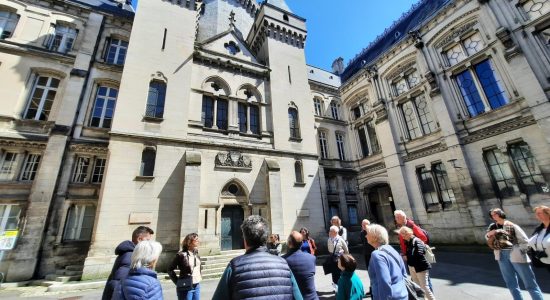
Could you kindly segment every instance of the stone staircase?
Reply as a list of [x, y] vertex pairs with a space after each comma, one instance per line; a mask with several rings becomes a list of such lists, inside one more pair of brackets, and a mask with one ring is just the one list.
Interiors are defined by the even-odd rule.
[[230, 260], [240, 255], [244, 254], [244, 250], [231, 250], [229, 251], [223, 251], [218, 255], [209, 256], [201, 257], [201, 264], [203, 268], [202, 273], [202, 279], [213, 279], [220, 278], [225, 270]]
[[80, 281], [83, 271], [83, 265], [68, 265], [64, 269], [56, 270], [55, 274], [46, 275], [45, 280], [41, 282], [41, 285], [49, 287], [49, 286], [57, 284], [64, 283], [71, 281]]

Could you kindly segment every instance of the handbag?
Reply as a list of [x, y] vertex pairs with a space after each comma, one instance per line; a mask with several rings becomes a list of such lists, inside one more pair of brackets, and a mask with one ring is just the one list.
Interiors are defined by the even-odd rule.
[[[424, 299], [425, 295], [425, 293], [420, 286], [408, 278], [406, 274], [403, 274], [403, 281], [408, 293], [408, 299], [411, 300], [417, 300]], [[394, 259], [397, 264], [400, 265], [398, 260], [389, 252], [382, 248], [381, 250], [385, 252]]]
[[[192, 268], [191, 269], [191, 273], [182, 277], [181, 276], [177, 279], [176, 286], [177, 289], [187, 291], [192, 289], [193, 287], [193, 278], [192, 276], [194, 267]], [[196, 255], [194, 258], [194, 266], [196, 266]], [[189, 262], [189, 254], [187, 254], [187, 258]], [[182, 271], [181, 269], [180, 272]]]
[[542, 268], [550, 266], [546, 264], [541, 261], [540, 259], [544, 257], [547, 257], [547, 255], [545, 251], [539, 251], [532, 249], [534, 248], [529, 248], [528, 252], [527, 253], [531, 260], [533, 266], [537, 268]]
[[323, 263], [323, 270], [325, 275], [329, 274], [333, 272], [337, 266], [337, 264], [335, 260], [335, 253], [337, 242], [334, 247], [333, 252], [330, 257], [327, 257], [325, 261]]

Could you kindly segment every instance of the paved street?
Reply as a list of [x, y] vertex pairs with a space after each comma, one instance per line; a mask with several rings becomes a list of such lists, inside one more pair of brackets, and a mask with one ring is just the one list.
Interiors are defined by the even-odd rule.
[[[436, 298], [441, 299], [477, 299], [488, 300], [497, 299], [501, 300], [512, 299], [500, 275], [497, 264], [494, 260], [492, 254], [481, 253], [437, 252], [436, 254], [438, 261], [432, 272], [432, 277]], [[99, 299], [102, 291], [100, 289], [53, 294], [45, 292], [46, 288], [38, 287], [26, 287], [24, 288], [11, 288], [0, 291], [0, 299], [17, 299], [23, 297], [27, 299], [63, 299], [67, 300], [80, 299]], [[322, 268], [319, 263], [316, 279], [317, 289], [321, 299], [334, 299], [334, 295], [331, 290], [330, 277], [322, 275]], [[550, 272], [543, 270], [536, 270], [537, 279], [546, 299], [550, 299]], [[202, 282], [202, 299], [210, 299], [217, 284], [217, 279]], [[176, 299], [174, 285], [167, 281], [163, 283], [165, 299]], [[369, 284], [368, 276], [361, 258], [358, 273], [366, 288]], [[525, 299], [530, 299], [528, 293], [524, 292]], [[360, 254], [354, 256], [360, 259]]]

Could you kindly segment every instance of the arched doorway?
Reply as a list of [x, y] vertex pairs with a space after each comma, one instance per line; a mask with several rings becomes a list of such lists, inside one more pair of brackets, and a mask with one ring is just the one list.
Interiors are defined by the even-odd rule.
[[243, 249], [244, 245], [240, 227], [245, 217], [245, 209], [248, 205], [248, 198], [246, 190], [240, 182], [236, 180], [232, 180], [223, 187], [220, 197], [220, 201], [223, 205], [221, 210], [220, 247], [222, 251], [230, 250]]
[[393, 201], [390, 185], [386, 184], [379, 184], [374, 186], [373, 186], [366, 189], [366, 193], [368, 200], [368, 204], [370, 217], [374, 220], [370, 220], [389, 228], [394, 228], [394, 220], [393, 213], [395, 210], [395, 205]]

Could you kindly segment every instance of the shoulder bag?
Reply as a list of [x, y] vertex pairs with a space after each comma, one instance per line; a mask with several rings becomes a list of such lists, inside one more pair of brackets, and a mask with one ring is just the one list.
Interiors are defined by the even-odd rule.
[[331, 256], [327, 257], [322, 266], [323, 266], [323, 270], [325, 275], [332, 273], [335, 269], [333, 268], [337, 268], [337, 264], [334, 258], [335, 251], [338, 243], [340, 241], [337, 241], [337, 242], [334, 246], [333, 252], [332, 252]]
[[[182, 290], [186, 291], [187, 290], [191, 290], [193, 287], [193, 278], [192, 273], [193, 275], [194, 268], [196, 265], [196, 256], [194, 256], [194, 264], [192, 268], [191, 266], [191, 273], [188, 275], [181, 275], [180, 273], [180, 276], [177, 280], [176, 287], [178, 290]], [[187, 260], [189, 263], [189, 255], [187, 252]], [[184, 271], [180, 269], [180, 272]], [[182, 255], [184, 255], [183, 252]]]
[[[425, 295], [425, 294], [421, 287], [410, 279], [408, 278], [406, 274], [403, 274], [403, 281], [406, 287], [408, 294], [408, 299], [411, 300], [417, 300], [424, 299]], [[385, 252], [391, 257], [394, 259], [398, 266], [400, 266], [399, 261], [389, 252], [382, 248], [380, 250]]]

